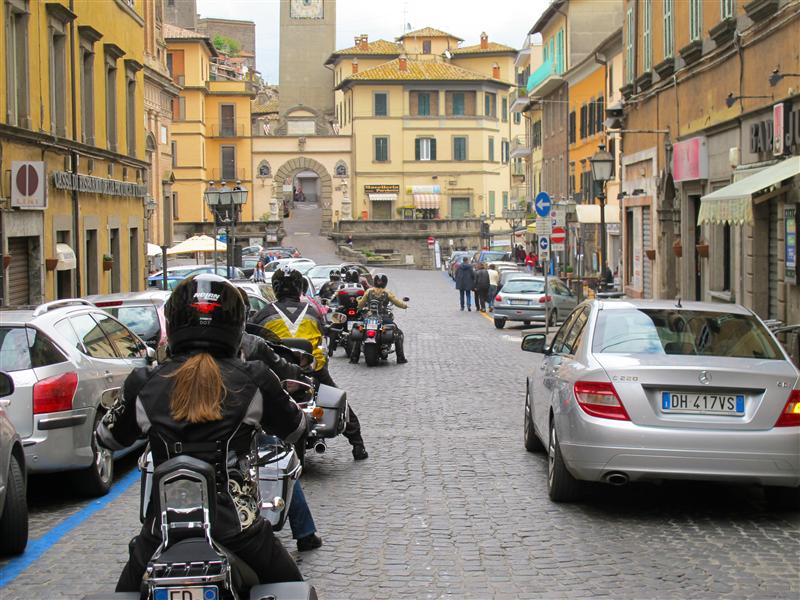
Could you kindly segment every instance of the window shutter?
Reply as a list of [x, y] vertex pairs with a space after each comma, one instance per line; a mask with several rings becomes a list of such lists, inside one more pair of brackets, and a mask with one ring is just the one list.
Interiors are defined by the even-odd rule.
[[585, 105], [581, 107], [580, 114], [580, 121], [581, 119], [580, 128], [580, 136], [582, 140], [586, 137], [587, 123], [587, 114], [586, 107]]
[[430, 160], [436, 160], [436, 139], [431, 137], [430, 142]]
[[595, 133], [595, 104], [593, 99], [588, 106], [588, 113], [587, 117], [588, 121], [587, 125], [588, 127], [588, 135], [590, 136]]
[[604, 98], [600, 97], [597, 101], [596, 108], [596, 130], [598, 133], [602, 131], [604, 126], [604, 119], [605, 111]]
[[415, 160], [419, 161], [420, 160], [421, 150], [421, 139], [416, 137], [415, 142]]

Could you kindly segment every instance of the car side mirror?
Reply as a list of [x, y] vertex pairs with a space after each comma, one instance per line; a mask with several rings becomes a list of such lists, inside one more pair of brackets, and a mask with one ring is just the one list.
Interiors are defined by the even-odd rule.
[[156, 360], [156, 356], [157, 354], [155, 349], [154, 349], [149, 345], [145, 347], [146, 357], [147, 364], [153, 364]]
[[410, 300], [410, 298], [408, 297], [404, 297], [401, 299], [405, 302], [409, 302]]
[[521, 348], [523, 351], [543, 354], [547, 353], [546, 344], [547, 346], [547, 339], [545, 334], [536, 333], [534, 334], [529, 334], [523, 337], [521, 344]]
[[14, 384], [13, 380], [10, 375], [4, 372], [0, 372], [0, 397], [10, 396], [14, 391]]

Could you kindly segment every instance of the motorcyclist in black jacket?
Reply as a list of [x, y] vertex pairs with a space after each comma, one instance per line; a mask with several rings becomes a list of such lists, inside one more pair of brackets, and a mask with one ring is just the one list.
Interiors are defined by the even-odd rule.
[[[304, 414], [283, 389], [276, 375], [259, 361], [246, 362], [237, 357], [245, 325], [246, 307], [238, 290], [225, 279], [214, 274], [201, 274], [184, 279], [172, 293], [165, 306], [166, 327], [171, 358], [157, 367], [135, 369], [125, 381], [120, 396], [98, 426], [96, 433], [98, 444], [113, 451], [130, 446], [142, 434], [147, 436], [156, 466], [181, 453], [207, 462], [215, 466], [218, 509], [211, 533], [214, 539], [250, 566], [262, 582], [301, 581], [302, 577], [294, 561], [273, 534], [270, 524], [261, 517], [257, 500], [257, 481], [252, 481], [247, 459], [254, 449], [254, 436], [262, 427], [291, 443], [300, 439], [308, 430]], [[151, 501], [141, 532], [130, 543], [130, 558], [117, 583], [117, 591], [139, 591], [146, 566], [161, 541], [159, 515], [152, 514], [156, 501]]]
[[321, 287], [319, 293], [320, 298], [331, 300], [341, 285], [342, 281], [342, 276], [339, 269], [334, 269], [329, 272], [329, 281], [324, 283]]

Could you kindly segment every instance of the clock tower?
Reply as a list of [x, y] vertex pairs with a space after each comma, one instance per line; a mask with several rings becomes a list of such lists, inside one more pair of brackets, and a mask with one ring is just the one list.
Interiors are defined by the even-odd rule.
[[285, 115], [287, 110], [302, 104], [332, 118], [334, 110], [333, 72], [323, 65], [335, 49], [336, 23], [336, 0], [280, 0], [279, 108], [281, 115]]

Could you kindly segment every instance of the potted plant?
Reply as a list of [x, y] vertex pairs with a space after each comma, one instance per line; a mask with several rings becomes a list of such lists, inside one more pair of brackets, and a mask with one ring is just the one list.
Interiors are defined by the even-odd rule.
[[676, 257], [681, 258], [682, 256], [682, 244], [680, 239], [679, 239], [674, 242], [673, 247], [673, 253], [674, 253]]
[[649, 260], [655, 260], [655, 257], [656, 253], [655, 249], [649, 249], [644, 252]]
[[103, 271], [110, 271], [113, 267], [113, 256], [108, 254], [103, 255], [102, 263]]
[[696, 250], [699, 256], [704, 258], [708, 258], [709, 254], [709, 244], [705, 240], [701, 239], [697, 245], [696, 243]]
[[45, 261], [46, 270], [48, 271], [52, 271], [56, 269], [58, 262], [58, 258], [46, 258]]

